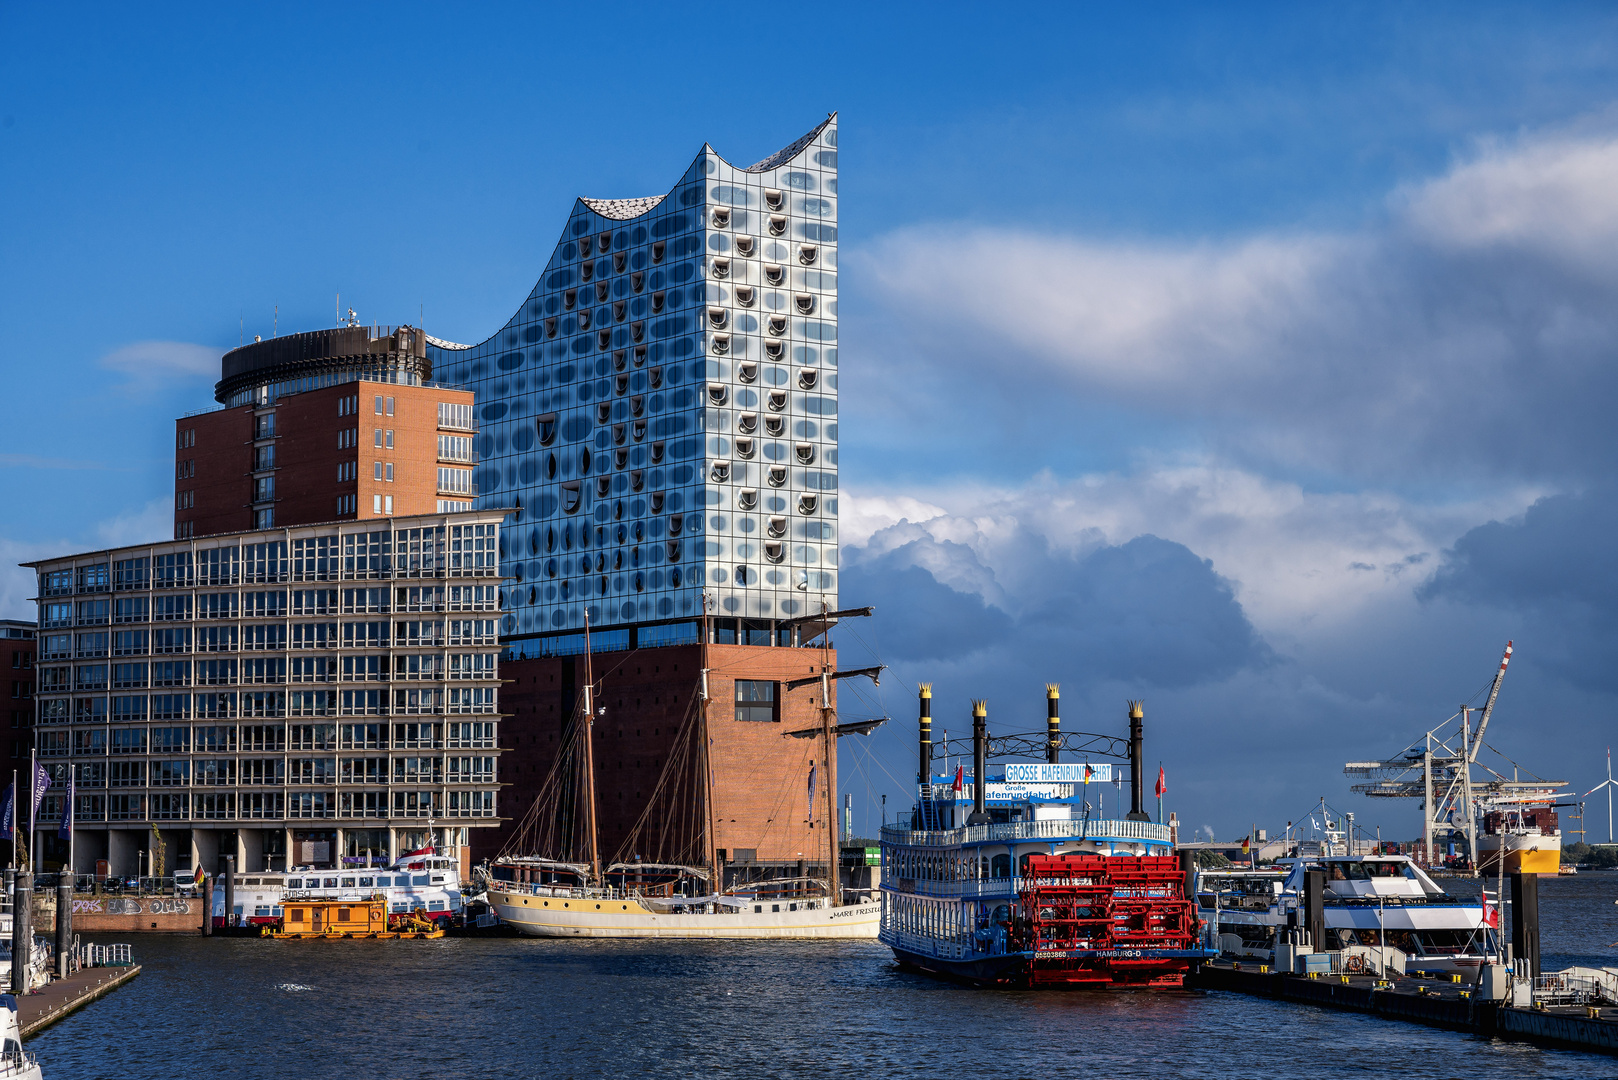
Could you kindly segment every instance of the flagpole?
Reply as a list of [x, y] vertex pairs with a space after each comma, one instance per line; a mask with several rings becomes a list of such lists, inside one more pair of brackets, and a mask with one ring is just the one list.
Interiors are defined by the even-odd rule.
[[30, 832], [27, 851], [28, 862], [27, 867], [30, 872], [33, 870], [34, 848], [36, 842], [35, 831], [36, 824], [35, 813], [38, 801], [34, 798], [38, 772], [37, 759], [37, 750], [31, 747], [30, 756], [31, 765], [30, 774]]

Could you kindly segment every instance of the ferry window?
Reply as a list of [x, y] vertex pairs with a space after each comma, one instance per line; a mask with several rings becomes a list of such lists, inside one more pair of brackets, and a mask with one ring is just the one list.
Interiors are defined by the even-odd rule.
[[429, 910], [444, 910], [445, 906], [445, 901], [432, 901], [429, 905]]
[[755, 913], [762, 913], [762, 905], [755, 905], [754, 908]]
[[359, 880], [359, 886], [363, 888], [368, 887], [373, 887], [374, 882], [373, 878], [367, 877], [361, 877]]
[[435, 884], [442, 884], [445, 880], [444, 875], [432, 875], [432, 882]]
[[303, 883], [302, 879], [290, 879], [287, 883], [286, 887], [289, 889], [299, 889], [303, 888]]
[[355, 887], [355, 878], [348, 877], [342, 879], [342, 887], [349, 888]]
[[771, 722], [776, 720], [776, 683], [771, 681], [737, 679], [735, 683], [735, 720], [740, 721], [754, 721]]
[[413, 877], [412, 884], [425, 886], [429, 884], [429, 875], [417, 875]]
[[772, 904], [771, 908], [772, 912], [780, 912], [780, 904]]
[[337, 878], [326, 878], [324, 881], [324, 888], [337, 888]]
[[992, 877], [997, 878], [1010, 878], [1010, 857], [1007, 853], [992, 857]]
[[304, 914], [303, 909], [298, 908], [294, 908], [289, 911], [288, 917], [289, 921], [300, 923], [304, 921]]

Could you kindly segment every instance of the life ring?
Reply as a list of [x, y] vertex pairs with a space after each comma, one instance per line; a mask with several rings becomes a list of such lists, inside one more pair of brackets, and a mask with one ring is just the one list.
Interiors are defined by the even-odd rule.
[[1366, 965], [1364, 956], [1355, 954], [1344, 958], [1343, 965], [1344, 971], [1351, 973], [1362, 973], [1365, 969]]

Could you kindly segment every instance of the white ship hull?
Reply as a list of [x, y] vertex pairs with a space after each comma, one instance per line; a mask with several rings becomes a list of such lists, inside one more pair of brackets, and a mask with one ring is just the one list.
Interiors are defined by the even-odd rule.
[[789, 902], [766, 901], [703, 913], [665, 913], [652, 910], [633, 899], [566, 896], [489, 889], [488, 901], [500, 918], [524, 935], [545, 937], [727, 939], [875, 939], [880, 926], [880, 903], [865, 903], [832, 908], [822, 900]]

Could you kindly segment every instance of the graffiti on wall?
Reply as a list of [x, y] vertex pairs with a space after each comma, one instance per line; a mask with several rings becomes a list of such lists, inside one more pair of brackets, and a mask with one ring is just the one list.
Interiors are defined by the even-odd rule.
[[105, 898], [74, 899], [73, 910], [75, 914], [138, 915], [144, 914], [161, 915], [191, 915], [190, 902], [184, 899], [155, 898], [145, 899], [109, 897]]

